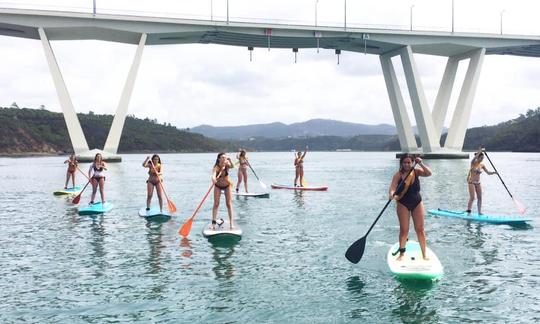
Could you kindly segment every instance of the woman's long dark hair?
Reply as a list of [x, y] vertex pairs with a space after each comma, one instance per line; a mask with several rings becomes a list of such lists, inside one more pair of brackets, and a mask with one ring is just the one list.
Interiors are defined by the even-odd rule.
[[219, 162], [221, 157], [222, 156], [226, 154], [224, 152], [220, 152], [217, 156], [217, 157], [214, 167], [215, 167], [219, 166]]
[[477, 153], [479, 152], [475, 153], [473, 159], [471, 161], [471, 166], [477, 163], [479, 159], [484, 157], [484, 153], [483, 152]]
[[161, 165], [162, 163], [159, 156], [160, 155], [154, 154], [151, 159], [152, 163], [153, 163], [154, 158], [157, 157], [159, 162], [157, 162]]
[[246, 152], [246, 150], [242, 149], [241, 148], [239, 156], [243, 158], [245, 158]]
[[95, 164], [98, 156], [102, 157], [101, 158], [101, 161], [103, 161], [103, 158], [101, 154], [100, 153], [96, 153], [94, 159], [93, 163]]
[[403, 161], [408, 158], [412, 160], [410, 161], [413, 162], [415, 158], [414, 157], [414, 156], [408, 153], [404, 153], [400, 158], [399, 165], [399, 171], [403, 173]]

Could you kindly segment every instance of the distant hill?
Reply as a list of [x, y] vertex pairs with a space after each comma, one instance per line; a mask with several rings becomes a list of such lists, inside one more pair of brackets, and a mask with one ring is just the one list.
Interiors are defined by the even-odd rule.
[[208, 125], [203, 125], [191, 128], [192, 132], [199, 133], [208, 137], [221, 139], [242, 140], [247, 140], [251, 138], [258, 138], [262, 137], [275, 139], [292, 137], [293, 138], [325, 136], [335, 136], [350, 137], [358, 135], [396, 135], [396, 130], [394, 126], [386, 124], [374, 125], [360, 124], [324, 119], [313, 119], [305, 122], [289, 124], [289, 125], [278, 122], [263, 124], [240, 126], [216, 127]]
[[537, 107], [536, 110], [529, 109], [524, 116], [522, 113], [518, 118], [514, 119], [492, 126], [486, 126], [467, 129], [464, 146], [464, 150], [475, 150], [481, 145], [494, 151], [532, 152], [540, 152], [540, 107]]
[[[13, 108], [0, 108], [0, 154], [48, 153], [52, 154], [70, 152], [72, 148], [68, 135], [67, 128], [62, 114], [48, 111], [43, 109]], [[212, 152], [234, 149], [230, 144], [178, 129], [171, 125], [158, 124], [156, 120], [144, 119], [139, 119], [129, 115], [126, 120], [119, 146], [119, 153], [148, 151], [155, 152]], [[90, 148], [99, 148], [103, 147], [113, 119], [113, 115], [99, 115], [91, 113], [87, 114], [77, 114]]]

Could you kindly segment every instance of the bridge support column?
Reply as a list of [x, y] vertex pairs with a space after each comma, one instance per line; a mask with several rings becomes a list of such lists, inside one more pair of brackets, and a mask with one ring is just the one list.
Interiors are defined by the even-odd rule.
[[80, 154], [89, 150], [88, 145], [81, 126], [72, 103], [71, 99], [52, 49], [49, 41], [43, 28], [39, 28], [38, 30], [45, 54], [46, 58], [57, 93], [60, 104], [64, 117], [67, 126], [68, 132], [72, 145], [75, 154]]
[[141, 61], [143, 49], [146, 43], [147, 34], [143, 33], [136, 51], [134, 59], [129, 72], [128, 77], [124, 86], [115, 116], [103, 150], [95, 149], [90, 150], [67, 89], [49, 41], [43, 28], [39, 28], [39, 33], [45, 52], [46, 59], [49, 66], [66, 123], [74, 151], [80, 161], [92, 161], [96, 153], [101, 153], [104, 159], [108, 161], [121, 161], [121, 157], [117, 155], [118, 148], [126, 116], [129, 103], [133, 90], [139, 66]]
[[[393, 66], [391, 58], [400, 55], [421, 143], [421, 150], [426, 157], [439, 158], [468, 158], [468, 154], [461, 153], [467, 125], [469, 120], [473, 100], [477, 85], [485, 50], [483, 48], [449, 57], [439, 90], [437, 95], [432, 114], [429, 108], [415, 63], [411, 46], [406, 46], [400, 49], [380, 55], [380, 59], [393, 113], [402, 152], [418, 152], [419, 150], [412, 134], [412, 128], [406, 111]], [[439, 143], [444, 121], [447, 113], [459, 62], [465, 59], [470, 59], [469, 65], [449, 130], [444, 148]]]

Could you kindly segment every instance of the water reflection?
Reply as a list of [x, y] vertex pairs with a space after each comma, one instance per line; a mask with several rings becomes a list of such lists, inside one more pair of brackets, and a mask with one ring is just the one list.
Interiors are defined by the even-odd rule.
[[354, 299], [358, 301], [361, 301], [368, 295], [363, 291], [366, 284], [365, 283], [359, 276], [353, 276], [348, 278], [346, 283], [347, 287], [347, 290], [350, 292], [354, 295]]
[[212, 253], [214, 264], [212, 268], [215, 274], [217, 280], [223, 279], [228, 280], [232, 278], [235, 274], [235, 269], [234, 264], [229, 260], [233, 255], [235, 251], [235, 248], [239, 241], [239, 238], [227, 237], [210, 238], [209, 241], [213, 249]]
[[156, 224], [148, 222], [146, 226], [147, 228], [146, 237], [150, 251], [148, 261], [149, 269], [148, 274], [157, 274], [163, 267], [161, 263], [161, 254], [164, 248], [163, 241], [162, 224]]
[[435, 307], [429, 307], [433, 305], [428, 300], [435, 283], [434, 281], [428, 280], [402, 280], [398, 279], [399, 285], [394, 290], [398, 306], [391, 313], [400, 318], [402, 322], [407, 323], [438, 322], [439, 318]]
[[108, 267], [105, 257], [107, 253], [104, 247], [105, 236], [107, 235], [103, 222], [103, 215], [97, 216], [84, 216], [91, 219], [90, 229], [91, 235], [90, 245], [93, 252], [91, 256], [91, 260], [93, 260], [93, 264], [96, 265], [95, 274], [96, 277], [99, 277], [103, 275]]
[[298, 208], [303, 209], [304, 209], [305, 205], [304, 196], [304, 191], [300, 190], [294, 190], [293, 202], [297, 205]]

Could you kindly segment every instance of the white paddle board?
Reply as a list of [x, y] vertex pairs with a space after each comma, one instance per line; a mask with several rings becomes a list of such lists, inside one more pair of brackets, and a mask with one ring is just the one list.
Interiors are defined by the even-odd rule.
[[392, 274], [399, 278], [408, 279], [424, 279], [433, 280], [441, 278], [443, 275], [443, 267], [435, 253], [428, 247], [426, 247], [426, 254], [429, 260], [424, 260], [421, 251], [420, 246], [418, 242], [409, 240], [406, 244], [406, 250], [401, 260], [397, 261], [399, 254], [391, 255], [399, 249], [399, 243], [394, 244], [389, 250], [387, 254], [387, 262]]
[[299, 186], [284, 185], [280, 184], [272, 184], [271, 187], [273, 189], [286, 189], [290, 190], [307, 191], [324, 191], [328, 190], [328, 186], [307, 186], [303, 187]]
[[161, 212], [158, 206], [153, 206], [148, 210], [146, 210], [146, 207], [140, 208], [138, 214], [142, 217], [147, 218], [158, 217], [163, 218], [168, 217], [166, 218], [171, 218], [172, 215], [166, 210], [165, 206]]
[[203, 228], [202, 232], [203, 236], [209, 238], [224, 237], [228, 237], [241, 238], [242, 234], [242, 230], [236, 225], [233, 229], [230, 229], [229, 222], [225, 220], [221, 225], [214, 224], [214, 228], [212, 228], [212, 224], [211, 222]]

